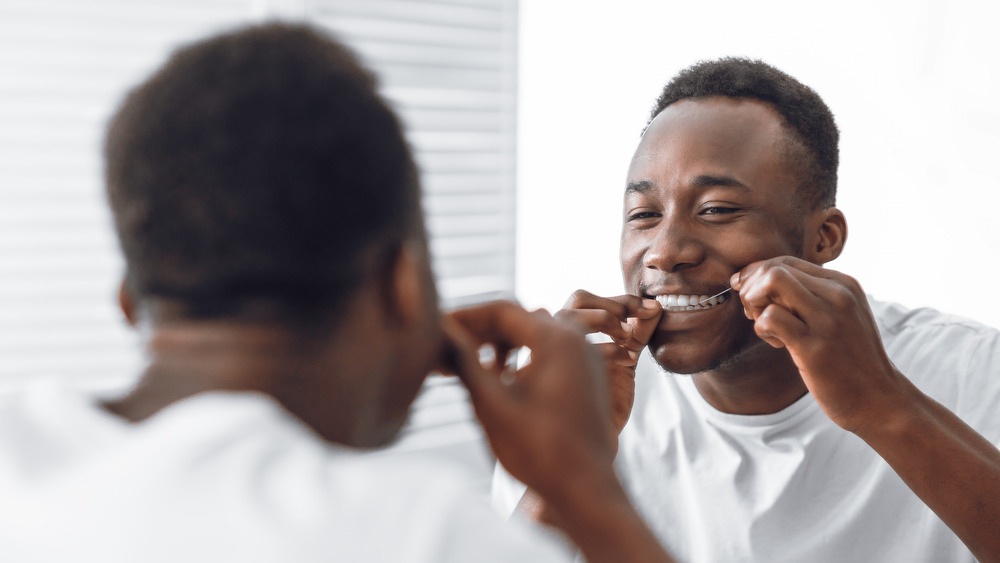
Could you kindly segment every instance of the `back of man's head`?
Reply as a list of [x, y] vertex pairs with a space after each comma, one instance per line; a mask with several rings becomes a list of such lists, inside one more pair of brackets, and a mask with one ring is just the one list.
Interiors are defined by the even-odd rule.
[[[785, 127], [806, 151], [800, 158], [803, 175], [800, 193], [807, 208], [830, 207], [835, 205], [839, 156], [839, 133], [832, 113], [816, 92], [789, 75], [759, 60], [732, 57], [697, 63], [680, 72], [663, 89], [651, 113], [650, 122], [669, 105], [685, 99], [699, 99], [718, 96], [759, 100], [773, 107], [783, 119]], [[800, 152], [791, 148], [790, 155]]]
[[374, 80], [347, 49], [305, 25], [269, 24], [216, 37], [179, 50], [160, 71], [130, 93], [109, 127], [105, 149], [107, 190], [127, 265], [127, 287], [137, 300], [160, 299], [179, 305], [185, 317], [218, 318], [242, 315], [256, 303], [269, 303], [284, 311], [335, 310], [363, 278], [365, 265], [378, 251], [410, 237], [423, 237], [416, 170], [396, 117], [376, 93]]

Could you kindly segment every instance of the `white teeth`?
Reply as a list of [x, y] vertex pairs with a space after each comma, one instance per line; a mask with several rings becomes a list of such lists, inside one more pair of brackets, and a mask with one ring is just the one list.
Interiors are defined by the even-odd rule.
[[727, 298], [728, 294], [716, 295], [718, 296], [700, 295], [661, 295], [654, 297], [663, 306], [664, 310], [673, 312], [682, 311], [689, 311], [707, 309], [723, 303]]

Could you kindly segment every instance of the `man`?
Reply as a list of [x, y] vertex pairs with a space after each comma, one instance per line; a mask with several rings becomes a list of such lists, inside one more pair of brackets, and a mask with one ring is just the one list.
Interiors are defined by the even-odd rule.
[[[835, 206], [838, 134], [831, 112], [812, 90], [767, 64], [739, 58], [697, 64], [674, 77], [660, 97], [630, 165], [625, 191], [621, 259], [628, 295], [606, 299], [578, 291], [560, 314], [614, 339], [603, 346], [616, 378], [616, 423], [622, 428], [617, 465], [631, 496], [673, 556], [685, 562], [730, 561], [1000, 561], [1000, 338], [997, 331], [928, 310], [908, 311], [898, 306], [868, 300], [855, 279], [821, 267], [841, 254], [847, 235], [845, 216]], [[512, 506], [523, 492], [498, 472], [494, 492]], [[557, 522], [530, 494], [522, 499], [537, 518]], [[661, 303], [662, 311], [641, 306], [651, 299]], [[644, 345], [650, 353], [637, 361]]]
[[[531, 528], [505, 524], [486, 502], [476, 503], [443, 463], [408, 463], [363, 452], [394, 439], [426, 374], [437, 366], [462, 376], [497, 457], [561, 513], [564, 531], [591, 561], [666, 561], [670, 560], [629, 503], [612, 467], [615, 432], [607, 415], [603, 370], [581, 335], [543, 313], [528, 313], [512, 304], [494, 304], [440, 316], [429, 263], [416, 171], [395, 116], [376, 94], [372, 78], [343, 47], [307, 27], [273, 24], [227, 34], [181, 50], [157, 73], [129, 95], [109, 126], [105, 152], [108, 195], [128, 270], [119, 298], [127, 319], [148, 331], [148, 367], [129, 395], [106, 402], [66, 389], [36, 387], [0, 402], [0, 557], [5, 561], [559, 561], [560, 552]], [[504, 385], [498, 376], [507, 350], [523, 346], [533, 349], [533, 361]], [[498, 366], [481, 366], [476, 352], [483, 343], [497, 348]]]

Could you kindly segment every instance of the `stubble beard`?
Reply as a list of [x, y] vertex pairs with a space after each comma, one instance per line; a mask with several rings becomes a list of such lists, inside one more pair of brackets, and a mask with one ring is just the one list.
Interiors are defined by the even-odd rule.
[[725, 352], [716, 355], [707, 362], [680, 369], [672, 369], [660, 361], [655, 352], [651, 347], [649, 351], [655, 362], [665, 371], [678, 375], [686, 375], [691, 376], [707, 372], [728, 371], [738, 367], [750, 357], [759, 351], [760, 347], [769, 345], [752, 332], [752, 327], [749, 335], [731, 344]]

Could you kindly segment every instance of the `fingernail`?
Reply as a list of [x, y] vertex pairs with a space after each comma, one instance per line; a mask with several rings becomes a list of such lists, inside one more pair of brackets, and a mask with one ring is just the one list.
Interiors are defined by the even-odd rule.
[[730, 278], [730, 286], [739, 291], [740, 287], [740, 277], [741, 271], [734, 273]]
[[660, 304], [658, 301], [651, 299], [644, 299], [642, 303], [643, 308], [652, 310], [660, 308]]
[[633, 329], [632, 325], [626, 322], [625, 323], [621, 323], [624, 331], [626, 335], [626, 337], [631, 338], [633, 334]]

